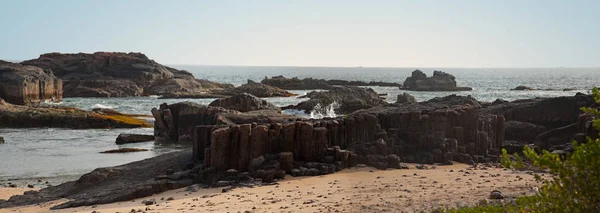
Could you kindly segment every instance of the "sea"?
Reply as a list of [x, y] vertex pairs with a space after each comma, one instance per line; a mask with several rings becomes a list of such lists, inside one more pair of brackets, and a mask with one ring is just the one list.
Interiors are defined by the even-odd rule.
[[[191, 147], [190, 143], [166, 143], [150, 142], [120, 145], [115, 144], [116, 137], [121, 133], [153, 134], [153, 128], [79, 130], [51, 128], [7, 129], [0, 129], [0, 136], [4, 137], [6, 142], [0, 145], [0, 186], [7, 186], [9, 182], [24, 185], [31, 184], [37, 187], [44, 187], [76, 179], [81, 175], [96, 168], [119, 165]], [[592, 87], [600, 86], [600, 68], [571, 68], [558, 67], [554, 68], [417, 68], [430, 75], [437, 69], [455, 75], [458, 86], [472, 87], [473, 91], [451, 92], [426, 92], [404, 91], [394, 87], [371, 87], [377, 92], [385, 95], [387, 102], [395, 102], [397, 95], [405, 92], [412, 95], [419, 101], [455, 94], [464, 96], [470, 95], [480, 101], [490, 102], [500, 98], [508, 101], [541, 97], [572, 96], [579, 92], [589, 94]], [[260, 81], [267, 77], [282, 75], [288, 77], [393, 82], [402, 83], [416, 68], [334, 67], [291, 67], [225, 66], [169, 65], [175, 68], [190, 71], [196, 78], [237, 85], [245, 84], [247, 80]], [[150, 110], [162, 103], [175, 103], [185, 101], [208, 104], [215, 99], [159, 99], [155, 96], [145, 97], [113, 98], [65, 98], [61, 103], [45, 103], [89, 110], [95, 108], [109, 108], [125, 113], [150, 115]], [[304, 100], [296, 97], [264, 98], [277, 106], [285, 106], [299, 103]], [[151, 151], [119, 154], [102, 154], [98, 152], [125, 147], [147, 148]], [[321, 117], [334, 116], [330, 109], [330, 114], [305, 114], [293, 111], [286, 112], [308, 117]], [[523, 85], [538, 89], [531, 91], [512, 91], [510, 89]], [[290, 92], [303, 95], [311, 91], [298, 90]]]

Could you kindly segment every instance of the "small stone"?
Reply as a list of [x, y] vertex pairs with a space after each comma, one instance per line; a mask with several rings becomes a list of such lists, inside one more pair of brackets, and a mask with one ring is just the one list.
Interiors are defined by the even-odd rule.
[[141, 202], [145, 205], [152, 205], [156, 204], [156, 201], [153, 199], [148, 199], [150, 200], [145, 200]]
[[493, 190], [490, 194], [490, 199], [504, 199], [504, 198], [503, 194], [499, 191], [497, 190]]
[[170, 201], [174, 200], [174, 198], [173, 197], [169, 197], [165, 200]]

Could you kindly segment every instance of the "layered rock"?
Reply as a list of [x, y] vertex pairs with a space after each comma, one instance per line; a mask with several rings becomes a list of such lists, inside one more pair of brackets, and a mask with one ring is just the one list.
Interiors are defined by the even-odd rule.
[[22, 105], [42, 102], [45, 101], [58, 101], [62, 100], [62, 95], [63, 91], [62, 86], [62, 81], [54, 76], [51, 70], [43, 69], [33, 66], [26, 66], [19, 64], [2, 61], [0, 61], [0, 97], [9, 103]]
[[397, 83], [381, 82], [367, 82], [357, 81], [335, 80], [329, 80], [309, 78], [302, 79], [296, 78], [287, 78], [283, 76], [275, 76], [271, 78], [264, 77], [266, 78], [261, 81], [261, 83], [272, 86], [288, 90], [327, 90], [331, 89], [335, 86], [385, 86], [396, 87], [401, 86]]
[[450, 74], [440, 71], [434, 71], [433, 76], [428, 78], [426, 74], [419, 70], [412, 71], [411, 77], [409, 77], [405, 80], [401, 89], [419, 91], [469, 91], [473, 89], [469, 87], [458, 87], [454, 76]]
[[253, 95], [246, 93], [242, 93], [226, 98], [218, 99], [209, 104], [209, 106], [218, 107], [222, 107], [228, 109], [236, 110], [241, 112], [245, 112], [259, 110], [281, 110], [272, 104]]
[[37, 107], [14, 105], [2, 102], [0, 98], [0, 127], [7, 128], [28, 128], [41, 127], [62, 128], [83, 129], [106, 128], [125, 128], [152, 127], [145, 120], [136, 118], [136, 115], [114, 114], [109, 114], [98, 112], [81, 110], [81, 109], [62, 107]]
[[312, 91], [302, 98], [311, 98], [307, 101], [302, 102], [295, 106], [289, 106], [285, 109], [299, 109], [308, 112], [312, 111], [318, 104], [322, 107], [334, 104], [340, 105], [335, 109], [336, 113], [347, 114], [362, 109], [367, 109], [376, 106], [386, 105], [386, 103], [373, 89], [350, 86], [348, 87], [334, 87], [327, 91], [320, 92], [318, 91]]
[[91, 54], [82, 53], [74, 54], [50, 53], [41, 55], [40, 58], [21, 62], [25, 65], [30, 65], [52, 70], [56, 76], [62, 79], [64, 83], [64, 97], [116, 97], [149, 95], [182, 94], [190, 94], [206, 92], [212, 89], [221, 89], [229, 86], [211, 82], [206, 88], [203, 81], [194, 78], [192, 74], [186, 71], [178, 70], [164, 66], [152, 60], [140, 53], [120, 53], [99, 52]]

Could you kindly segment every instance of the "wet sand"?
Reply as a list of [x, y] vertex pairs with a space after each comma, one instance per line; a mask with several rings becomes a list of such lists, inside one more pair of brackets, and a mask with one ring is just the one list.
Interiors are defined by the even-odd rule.
[[[448, 207], [471, 206], [488, 197], [492, 190], [498, 190], [508, 197], [533, 194], [533, 188], [538, 186], [531, 175], [497, 168], [472, 169], [469, 165], [459, 164], [450, 166], [438, 166], [434, 169], [422, 170], [416, 169], [414, 164], [407, 170], [388, 170], [382, 171], [367, 167], [349, 169], [329, 175], [312, 177], [289, 177], [275, 185], [247, 188], [237, 188], [222, 194], [222, 188], [201, 189], [195, 193], [181, 189], [169, 191], [149, 197], [132, 201], [51, 211], [50, 207], [64, 201], [55, 201], [41, 205], [4, 209], [0, 209], [1, 212], [126, 212], [141, 210], [147, 212], [306, 212], [379, 212], [383, 211], [402, 212], [426, 211], [444, 206]], [[155, 199], [158, 204], [145, 206], [141, 201]], [[4, 196], [11, 192], [3, 187], [0, 192]], [[11, 193], [22, 193], [14, 188]]]

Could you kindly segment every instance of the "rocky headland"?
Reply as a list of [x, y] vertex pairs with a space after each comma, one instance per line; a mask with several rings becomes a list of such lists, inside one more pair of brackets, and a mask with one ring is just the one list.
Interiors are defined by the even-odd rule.
[[454, 76], [450, 74], [440, 71], [434, 71], [433, 76], [429, 77], [428, 78], [426, 74], [419, 70], [416, 70], [412, 72], [411, 76], [406, 79], [400, 89], [408, 90], [421, 91], [469, 91], [473, 89], [469, 87], [458, 87]]
[[3, 61], [0, 60], [0, 99], [4, 99], [8, 103], [23, 105], [28, 104], [33, 104], [45, 101], [58, 101], [62, 100], [63, 94], [62, 86], [62, 81], [55, 76], [51, 70], [42, 68]]
[[64, 97], [120, 97], [154, 95], [183, 95], [198, 94], [233, 87], [230, 85], [195, 79], [191, 73], [162, 65], [150, 59], [143, 54], [139, 53], [97, 52], [92, 54], [82, 53], [73, 54], [53, 53], [42, 54], [39, 58], [21, 62], [21, 64], [38, 67], [47, 70], [51, 70], [59, 78], [63, 80]]

